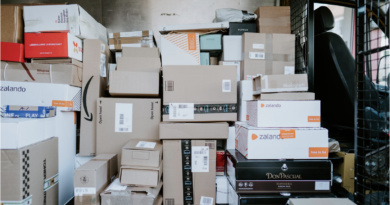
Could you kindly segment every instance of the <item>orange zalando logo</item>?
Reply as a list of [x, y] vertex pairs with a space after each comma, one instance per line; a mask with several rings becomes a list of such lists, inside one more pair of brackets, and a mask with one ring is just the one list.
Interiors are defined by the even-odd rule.
[[258, 137], [256, 134], [252, 134], [252, 140], [256, 140]]
[[261, 104], [262, 109], [265, 105], [263, 104]]

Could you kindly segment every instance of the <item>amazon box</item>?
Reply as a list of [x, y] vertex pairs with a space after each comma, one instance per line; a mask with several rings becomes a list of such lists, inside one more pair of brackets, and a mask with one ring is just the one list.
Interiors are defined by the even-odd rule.
[[155, 140], [130, 140], [122, 149], [122, 155], [121, 166], [136, 166], [155, 167], [159, 167], [162, 160], [162, 145], [159, 140], [153, 141]]
[[162, 174], [163, 170], [163, 161], [161, 161], [160, 165], [157, 167], [134, 166], [122, 166], [120, 169], [120, 174], [119, 179], [121, 184], [123, 185], [132, 186], [132, 185], [137, 186], [156, 187], [158, 186], [161, 179]]
[[244, 33], [242, 36], [242, 44], [243, 48], [241, 70], [241, 80], [249, 80], [259, 75], [277, 75], [294, 74], [295, 70], [295, 35], [291, 34], [277, 34], [255, 33]]
[[109, 88], [109, 92], [111, 96], [118, 96], [139, 97], [159, 97], [159, 88], [160, 72], [158, 71], [151, 72], [129, 71], [121, 71], [119, 66], [119, 70], [110, 71], [110, 78], [109, 76], [111, 82]]
[[122, 149], [131, 139], [148, 140], [159, 140], [159, 125], [161, 117], [160, 105], [161, 105], [160, 99], [143, 99], [139, 98], [135, 99], [131, 98], [98, 98], [96, 113], [97, 112], [96, 132], [97, 142], [97, 154], [118, 154], [118, 164], [120, 167], [121, 161]]
[[218, 66], [220, 65], [204, 66], [164, 66], [163, 71], [163, 121], [188, 122], [237, 121], [237, 66]]
[[[96, 140], [97, 132], [96, 134], [97, 114], [97, 99], [107, 95], [105, 91], [107, 86], [106, 75], [110, 58], [110, 51], [107, 45], [100, 40], [86, 39], [84, 42], [84, 51], [85, 51], [83, 64], [84, 66], [83, 74], [82, 99], [81, 123], [80, 136], [80, 156], [92, 156], [96, 155]], [[109, 152], [108, 154], [112, 154], [117, 152]]]
[[164, 196], [164, 204], [189, 204], [200, 205], [202, 204], [215, 205], [216, 187], [215, 183], [216, 177], [216, 140], [163, 140], [163, 144], [164, 162], [163, 166]]
[[1, 149], [1, 204], [7, 205], [8, 204], [58, 204], [59, 185], [58, 170], [58, 137], [53, 137], [51, 138], [16, 149]]
[[22, 44], [24, 43], [23, 38], [24, 33], [23, 28], [23, 13], [22, 6], [16, 5], [10, 5], [2, 4], [1, 7], [1, 42], [17, 43]]
[[115, 154], [100, 154], [98, 155], [92, 159], [90, 160], [93, 161], [103, 161], [107, 162], [107, 181], [110, 182], [117, 176], [118, 172], [118, 156]]
[[257, 24], [257, 32], [260, 33], [272, 33], [287, 34], [291, 34], [291, 28], [290, 23], [291, 25], [290, 16], [290, 6], [261, 6], [254, 12], [257, 16], [256, 22]]
[[225, 122], [211, 123], [178, 123], [162, 122], [159, 129], [160, 133], [159, 135], [160, 139], [199, 139], [228, 139], [228, 128], [229, 124]]

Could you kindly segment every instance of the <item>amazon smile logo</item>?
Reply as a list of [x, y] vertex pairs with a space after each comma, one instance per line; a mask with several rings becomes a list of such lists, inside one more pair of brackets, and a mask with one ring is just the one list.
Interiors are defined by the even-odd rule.
[[84, 119], [88, 121], [92, 121], [93, 119], [93, 114], [91, 113], [89, 114], [87, 106], [87, 95], [89, 86], [91, 81], [94, 76], [92, 76], [88, 81], [85, 87], [83, 94], [83, 104], [84, 110], [87, 116], [88, 117], [84, 117]]

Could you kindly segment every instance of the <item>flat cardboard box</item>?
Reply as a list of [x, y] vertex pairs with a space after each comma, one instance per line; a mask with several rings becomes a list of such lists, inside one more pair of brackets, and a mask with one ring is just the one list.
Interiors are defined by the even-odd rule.
[[134, 47], [141, 48], [139, 47], [146, 48], [150, 48], [155, 47], [153, 32], [152, 30], [145, 30], [143, 31], [122, 32], [114, 33], [109, 33], [109, 42], [110, 50], [115, 51], [120, 51], [127, 47]]
[[293, 75], [272, 75], [258, 76], [254, 78], [253, 79], [253, 94], [256, 95], [265, 93], [286, 92], [295, 92], [308, 91], [308, 79], [307, 74], [295, 74]]
[[117, 176], [118, 172], [118, 156], [115, 154], [100, 154], [98, 155], [92, 159], [90, 160], [93, 161], [103, 161], [107, 163], [107, 182], [111, 182]]
[[143, 57], [145, 58], [135, 57], [119, 57], [117, 60], [117, 70], [120, 71], [137, 71], [152, 72], [156, 72], [160, 71], [161, 67], [161, 62], [159, 58], [149, 58]]
[[58, 137], [53, 137], [37, 143], [36, 143], [17, 149], [1, 149], [1, 201], [3, 205], [12, 204], [58, 204], [59, 187], [58, 152]]
[[1, 7], [1, 42], [17, 43], [22, 44], [24, 43], [23, 39], [24, 35], [23, 26], [23, 13], [22, 6], [14, 5], [10, 5], [2, 4]]
[[200, 52], [199, 33], [189, 33], [187, 34], [170, 34], [161, 36], [161, 46], [162, 64], [164, 67], [168, 65], [200, 65]]
[[111, 96], [141, 97], [159, 97], [159, 91], [160, 85], [159, 87], [160, 72], [147, 72], [129, 71], [125, 71], [115, 70], [110, 72], [110, 79], [111, 83], [109, 87], [109, 92]]
[[334, 171], [340, 174], [341, 176], [342, 181], [341, 186], [347, 190], [349, 192], [353, 194], [355, 189], [354, 182], [355, 184], [355, 154], [350, 152], [338, 152], [335, 154], [339, 157], [341, 157], [344, 159], [342, 163], [334, 163]]
[[210, 65], [210, 53], [206, 52], [201, 52], [200, 55], [200, 65]]
[[[317, 100], [307, 101], [293, 101], [289, 100], [281, 101], [277, 101], [259, 100], [257, 101], [247, 101], [247, 123], [252, 126], [259, 127], [317, 127], [317, 128], [321, 127], [321, 102]], [[272, 115], [272, 118], [268, 117]]]
[[236, 66], [165, 66], [163, 69], [163, 121], [188, 122], [236, 121], [237, 119], [237, 71]]
[[162, 174], [163, 170], [163, 161], [161, 161], [160, 165], [157, 167], [134, 166], [121, 166], [119, 179], [121, 184], [123, 185], [132, 186], [130, 185], [139, 186], [152, 187], [156, 187], [158, 186], [161, 179]]
[[24, 48], [24, 44], [14, 43], [4, 42], [0, 42], [1, 49], [0, 60], [3, 61], [19, 62], [24, 63], [25, 61], [24, 55], [25, 51]]
[[242, 52], [241, 77], [242, 80], [247, 80], [260, 75], [277, 75], [290, 74], [294, 72], [295, 60], [295, 35], [289, 34], [277, 34], [255, 33], [244, 33], [242, 36], [242, 44], [243, 48]]
[[223, 37], [223, 61], [241, 61], [242, 59], [242, 36], [234, 36], [226, 35], [224, 36]]
[[237, 61], [219, 61], [219, 65], [233, 65], [237, 67], [237, 82], [239, 82], [241, 78], [240, 79], [241, 71], [241, 65], [240, 67], [241, 62]]
[[1, 61], [1, 73], [4, 75], [1, 75], [1, 81], [10, 81], [27, 82], [50, 83], [61, 84], [65, 84], [77, 87], [82, 87], [83, 65], [79, 60], [73, 64], [49, 64], [27, 63], [19, 63], [7, 62]]
[[237, 35], [241, 36], [244, 33], [248, 32], [252, 33], [256, 33], [257, 31], [257, 24], [254, 22], [229, 22], [229, 35], [227, 36], [232, 36]]
[[229, 124], [225, 122], [211, 123], [178, 123], [162, 122], [159, 129], [160, 133], [159, 134], [160, 140], [173, 139], [228, 139], [228, 128]]
[[124, 47], [122, 50], [122, 56], [120, 57], [126, 57], [145, 58], [160, 58], [160, 53], [158, 48], [150, 48], [144, 47], [140, 48], [134, 47]]
[[101, 198], [101, 205], [112, 205], [119, 204], [148, 205], [158, 205], [162, 204], [162, 198], [159, 194], [162, 188], [163, 183], [161, 180], [158, 184], [158, 186], [153, 188], [149, 187], [134, 187], [121, 185], [118, 178], [117, 178], [100, 194]]
[[185, 33], [192, 32], [197, 31], [195, 32], [205, 33], [211, 31], [221, 30], [225, 30], [229, 29], [229, 22], [219, 22], [215, 23], [207, 23], [189, 24], [185, 24], [167, 25], [163, 25], [159, 26], [159, 32], [162, 34], [167, 34], [172, 32], [175, 33]]
[[236, 124], [236, 149], [248, 159], [327, 159], [329, 154], [328, 149], [328, 130], [324, 128], [259, 128], [244, 124], [240, 124], [238, 127]]
[[290, 198], [289, 201], [289, 205], [314, 205], [312, 204], [319, 205], [356, 205], [352, 201], [347, 198], [304, 198], [296, 199]]
[[256, 22], [257, 24], [257, 32], [260, 33], [274, 33], [287, 34], [291, 34], [291, 28], [290, 23], [291, 25], [290, 16], [290, 6], [261, 6], [254, 12], [257, 16]]
[[[110, 51], [107, 45], [101, 41], [96, 39], [85, 39], [84, 41], [83, 82], [82, 91], [83, 95], [81, 117], [80, 144], [80, 156], [92, 156], [96, 155], [96, 138], [97, 110], [97, 98], [106, 96], [106, 85], [107, 87], [106, 76], [110, 55]], [[112, 154], [111, 152], [106, 154]]]
[[130, 140], [122, 149], [122, 155], [121, 166], [134, 166], [155, 167], [159, 167], [162, 160], [162, 143], [158, 140]]
[[[192, 159], [195, 159], [195, 151], [198, 149], [208, 149], [203, 156], [208, 158], [207, 163], [199, 163], [198, 160], [192, 160], [189, 163], [191, 169], [186, 169], [186, 173], [183, 173], [183, 167], [182, 152], [183, 154], [182, 145], [182, 140], [163, 140], [163, 144], [164, 162], [163, 167], [164, 195], [163, 195], [165, 204], [190, 204], [199, 205], [205, 203], [201, 203], [201, 199], [212, 202], [208, 204], [215, 205], [216, 187], [215, 183], [216, 171], [216, 140], [190, 140], [191, 145], [187, 151], [191, 150]], [[189, 200], [184, 200], [184, 192], [183, 187], [184, 181], [185, 179], [188, 185], [192, 179], [192, 198], [186, 197]], [[201, 167], [206, 169], [201, 169], [203, 172], [199, 172]], [[186, 143], [187, 139], [183, 142]], [[184, 176], [190, 176], [188, 177], [182, 177]]]
[[108, 184], [107, 179], [107, 174], [108, 166], [106, 161], [89, 161], [75, 170], [74, 173], [74, 204], [77, 205], [98, 205], [100, 201], [100, 194]]
[[[107, 29], [99, 23], [89, 14], [80, 6], [76, 4], [70, 4], [66, 5], [53, 5], [31, 6], [23, 6], [24, 18], [24, 32], [27, 33], [52, 32], [67, 32], [72, 34], [82, 39], [99, 39], [108, 45]], [[73, 23], [68, 23], [69, 19], [71, 19]]]
[[82, 62], [83, 58], [83, 44], [82, 40], [73, 35], [69, 33], [25, 33], [25, 57], [28, 58], [73, 58]]
[[22, 82], [2, 81], [1, 84], [2, 89], [0, 91], [2, 105], [23, 105], [27, 103], [31, 106], [57, 106], [57, 113], [56, 117], [50, 119], [55, 119], [55, 136], [59, 138], [59, 159], [59, 182], [59, 197], [58, 204], [65, 204], [74, 197], [73, 176], [76, 148], [76, 130], [75, 111], [80, 111], [81, 88], [60, 84], [36, 83]]
[[98, 98], [98, 103], [96, 111], [99, 114], [95, 117], [99, 119], [96, 121], [97, 154], [118, 154], [118, 165], [120, 165], [122, 147], [125, 146], [128, 141], [132, 139], [149, 140], [159, 140], [159, 126], [161, 115], [160, 107], [161, 103], [160, 99], [153, 98], [147, 99], [117, 98]]

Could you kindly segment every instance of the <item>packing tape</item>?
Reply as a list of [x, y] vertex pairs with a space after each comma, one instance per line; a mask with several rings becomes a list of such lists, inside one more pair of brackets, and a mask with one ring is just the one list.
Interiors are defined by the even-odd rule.
[[32, 196], [34, 195], [31, 195], [29, 196], [23, 200], [21, 201], [0, 201], [0, 204], [3, 205], [23, 205], [27, 204], [31, 205], [32, 203]]
[[265, 75], [272, 75], [273, 63], [273, 34], [266, 34], [265, 55]]
[[[142, 37], [147, 37], [151, 36], [149, 34], [149, 30], [143, 30], [145, 31], [141, 31], [141, 38]], [[119, 33], [113, 33], [113, 38], [121, 38], [121, 32], [117, 32]], [[140, 37], [140, 36], [132, 36], [135, 37]], [[123, 32], [124, 34], [127, 32]], [[132, 31], [131, 33], [133, 33]]]
[[124, 44], [132, 44], [141, 43], [142, 37], [115, 37], [114, 35], [114, 38], [110, 38], [109, 40], [109, 44], [112, 45], [114, 45], [116, 50], [120, 50], [122, 48], [121, 45]]

